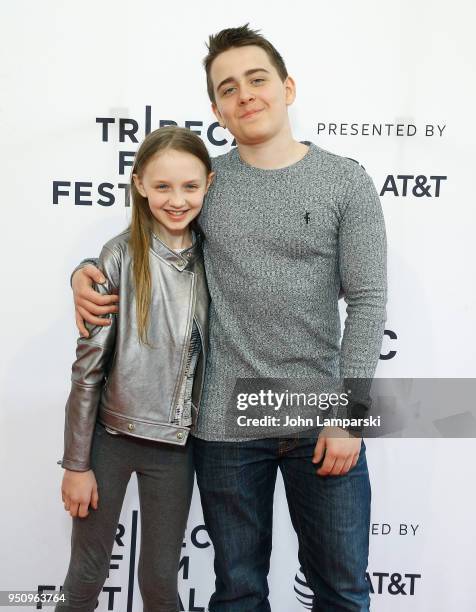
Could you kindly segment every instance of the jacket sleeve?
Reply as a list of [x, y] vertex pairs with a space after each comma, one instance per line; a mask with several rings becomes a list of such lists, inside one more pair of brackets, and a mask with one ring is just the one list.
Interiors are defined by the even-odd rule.
[[[75, 471], [87, 471], [90, 467], [90, 453], [93, 435], [101, 394], [108, 369], [114, 350], [116, 330], [116, 314], [107, 315], [111, 320], [111, 324], [107, 326], [87, 326], [91, 336], [87, 338], [80, 337], [77, 342], [76, 359], [72, 367], [72, 380], [71, 389], [65, 409], [64, 453], [61, 467]], [[118, 293], [120, 272], [120, 254], [104, 246], [99, 259], [98, 264], [106, 279], [104, 284], [96, 286], [96, 290], [103, 294], [110, 293]]]
[[374, 373], [378, 362], [386, 319], [386, 300], [387, 294], [386, 271], [386, 238], [383, 214], [378, 195], [371, 179], [359, 165], [349, 184], [344, 211], [339, 231], [339, 265], [342, 289], [347, 306], [347, 314], [341, 346], [340, 361], [340, 373], [354, 397], [352, 403], [363, 404], [364, 411]]

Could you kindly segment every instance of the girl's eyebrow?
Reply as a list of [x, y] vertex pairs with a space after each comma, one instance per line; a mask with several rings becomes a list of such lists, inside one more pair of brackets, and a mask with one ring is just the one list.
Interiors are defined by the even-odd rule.
[[[199, 182], [201, 178], [197, 177], [195, 178], [187, 179], [180, 181], [183, 183]], [[155, 184], [160, 183], [166, 183], [170, 182], [169, 180], [165, 179], [153, 179], [153, 181], [151, 181]]]

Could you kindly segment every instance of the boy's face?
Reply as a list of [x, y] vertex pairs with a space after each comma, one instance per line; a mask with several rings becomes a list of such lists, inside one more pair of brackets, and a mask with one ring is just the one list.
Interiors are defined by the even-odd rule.
[[216, 102], [212, 106], [213, 111], [222, 126], [226, 126], [240, 144], [250, 145], [263, 143], [271, 139], [288, 126], [287, 108], [295, 99], [295, 86], [293, 80], [289, 77], [283, 82], [265, 51], [259, 47], [251, 45], [227, 50], [216, 57], [212, 64], [210, 73], [214, 89]]

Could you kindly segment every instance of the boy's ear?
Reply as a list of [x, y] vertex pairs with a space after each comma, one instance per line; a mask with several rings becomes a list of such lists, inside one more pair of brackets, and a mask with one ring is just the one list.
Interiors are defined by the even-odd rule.
[[212, 103], [211, 105], [212, 111], [217, 119], [219, 123], [222, 128], [226, 128], [226, 126], [222, 116], [217, 107], [215, 103]]
[[295, 82], [293, 78], [289, 76], [287, 76], [284, 82], [285, 91], [285, 95], [286, 105], [290, 105], [294, 102], [296, 95], [296, 86]]
[[139, 192], [142, 197], [146, 197], [146, 194], [141, 181], [138, 175], [137, 174], [133, 174], [132, 176], [134, 183], [135, 186]]

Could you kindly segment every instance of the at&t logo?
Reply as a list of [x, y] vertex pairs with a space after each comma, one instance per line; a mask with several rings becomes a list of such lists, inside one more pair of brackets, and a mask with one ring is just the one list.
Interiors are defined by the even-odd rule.
[[301, 567], [300, 567], [298, 571], [295, 576], [294, 587], [294, 591], [296, 595], [297, 600], [302, 604], [305, 609], [311, 610], [313, 605], [314, 597], [312, 590], [308, 586]]
[[403, 175], [388, 175], [381, 190], [379, 195], [383, 196], [390, 193], [398, 197], [406, 197], [410, 195], [418, 198], [423, 197], [440, 197], [441, 183], [447, 180], [447, 176], [439, 175], [432, 175], [428, 177], [422, 174], [414, 176], [409, 174]]
[[[370, 591], [371, 595], [414, 596], [417, 583], [422, 577], [421, 573], [399, 572], [366, 572], [366, 579], [369, 583]], [[294, 583], [294, 591], [297, 599], [303, 606], [306, 610], [312, 610], [314, 599], [313, 591], [309, 588], [301, 566], [295, 576]]]

